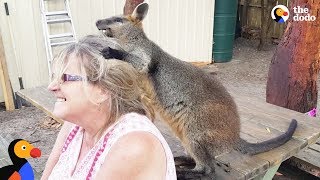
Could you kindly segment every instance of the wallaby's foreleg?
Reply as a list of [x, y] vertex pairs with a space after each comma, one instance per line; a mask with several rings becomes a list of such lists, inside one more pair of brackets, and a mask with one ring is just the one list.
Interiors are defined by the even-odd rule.
[[129, 53], [126, 52], [121, 50], [114, 49], [110, 47], [107, 47], [103, 49], [101, 53], [102, 53], [103, 57], [106, 59], [113, 59], [124, 60], [127, 55], [128, 57]]
[[149, 65], [151, 60], [143, 51], [139, 51], [134, 53], [128, 53], [127, 51], [119, 49], [114, 49], [110, 47], [107, 47], [103, 49], [101, 53], [105, 59], [116, 59], [124, 61], [129, 63], [135, 68], [141, 72], [147, 72], [149, 68]]

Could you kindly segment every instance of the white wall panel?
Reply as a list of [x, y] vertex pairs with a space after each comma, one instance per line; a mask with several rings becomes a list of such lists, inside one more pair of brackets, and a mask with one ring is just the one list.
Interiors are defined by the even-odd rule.
[[[150, 4], [149, 13], [144, 22], [144, 28], [149, 38], [161, 46], [164, 50], [177, 57], [185, 61], [192, 62], [211, 62], [213, 27], [214, 0], [145, 0]], [[14, 92], [20, 89], [18, 78], [22, 77], [25, 88], [29, 88], [47, 84], [49, 79], [42, 27], [39, 0], [0, 0], [0, 8], [4, 10], [3, 3], [7, 2], [9, 6], [10, 16], [6, 16], [4, 11], [0, 11], [0, 28], [5, 48], [9, 74]], [[98, 33], [95, 24], [96, 20], [122, 13], [125, 0], [70, 0], [71, 11], [78, 39], [86, 35]], [[48, 10], [62, 10], [63, 6], [63, 0], [49, 0]], [[53, 31], [59, 32], [66, 28], [62, 25], [56, 27]], [[2, 92], [0, 88], [0, 101], [3, 101]]]
[[[45, 47], [43, 41], [40, 18], [39, 1], [37, 0], [26, 1], [16, 0], [0, 0], [0, 20], [1, 32], [3, 40], [8, 68], [10, 79], [12, 86], [14, 92], [20, 89], [19, 81], [19, 77], [22, 77], [24, 87], [28, 88], [42, 85], [48, 82], [48, 74], [47, 63], [45, 57]], [[10, 14], [8, 17], [4, 10], [4, 2], [7, 2]], [[0, 101], [4, 101], [1, 98]]]
[[[158, 44], [165, 50], [171, 54], [183, 60], [191, 62], [211, 62], [212, 52], [213, 20], [214, 4], [214, 0], [203, 0], [199, 1], [193, 0], [146, 0], [150, 6], [149, 12], [144, 23], [145, 30], [150, 39], [154, 41]], [[88, 34], [98, 33], [95, 27], [95, 20], [112, 16], [117, 14], [121, 14], [126, 0], [110, 0], [80, 1], [71, 0], [71, 8], [75, 21], [75, 25], [78, 36], [82, 37]]]

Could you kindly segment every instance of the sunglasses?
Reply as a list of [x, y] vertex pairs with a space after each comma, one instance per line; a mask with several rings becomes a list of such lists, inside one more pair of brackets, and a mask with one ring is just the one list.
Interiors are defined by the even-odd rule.
[[[82, 81], [87, 80], [87, 78], [77, 75], [66, 74], [64, 73], [61, 78], [62, 83], [63, 82], [70, 81]], [[54, 74], [51, 76], [54, 77]]]

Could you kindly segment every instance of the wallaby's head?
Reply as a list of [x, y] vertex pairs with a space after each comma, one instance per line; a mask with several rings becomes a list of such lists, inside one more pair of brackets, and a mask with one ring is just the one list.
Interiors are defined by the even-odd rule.
[[106, 36], [115, 38], [117, 39], [126, 41], [130, 39], [135, 39], [140, 35], [144, 35], [144, 33], [142, 27], [142, 22], [146, 15], [147, 15], [148, 9], [149, 7], [147, 3], [140, 3], [135, 9], [131, 15], [121, 15], [99, 20], [95, 23], [98, 29], [103, 31], [103, 32]]

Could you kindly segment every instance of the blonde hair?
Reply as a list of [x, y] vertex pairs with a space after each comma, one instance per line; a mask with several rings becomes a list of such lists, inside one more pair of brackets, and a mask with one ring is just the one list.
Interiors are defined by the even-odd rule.
[[[151, 100], [153, 97], [151, 87], [147, 79], [146, 75], [141, 74], [129, 64], [119, 60], [110, 59], [106, 59], [100, 54], [104, 47], [116, 47], [117, 43], [109, 38], [89, 35], [83, 38], [78, 42], [68, 46], [54, 59], [53, 66], [53, 72], [56, 76], [51, 80], [55, 81], [59, 81], [65, 71], [69, 61], [68, 60], [72, 54], [74, 56], [79, 60], [79, 69], [82, 75], [88, 78], [84, 82], [85, 84], [90, 83], [96, 85], [104, 91], [110, 93], [109, 104], [109, 109], [110, 115], [108, 120], [109, 124], [114, 122], [122, 115], [129, 112], [135, 112], [147, 115], [152, 121], [154, 118], [154, 112], [151, 104]], [[86, 90], [88, 96], [89, 98], [89, 92]]]

